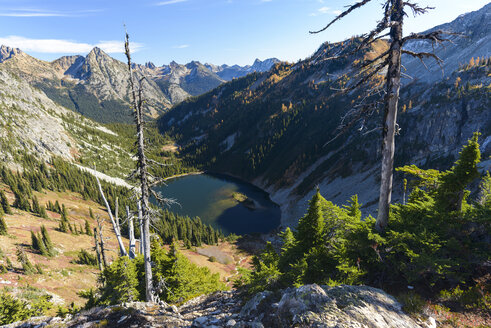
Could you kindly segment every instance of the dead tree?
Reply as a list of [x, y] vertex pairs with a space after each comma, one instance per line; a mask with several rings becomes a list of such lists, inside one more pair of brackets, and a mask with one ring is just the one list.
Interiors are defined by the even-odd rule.
[[102, 261], [100, 247], [98, 239], [97, 227], [93, 229], [94, 233], [94, 240], [95, 244], [94, 248], [96, 252], [98, 265], [100, 271], [102, 272], [104, 269]]
[[[105, 196], [100, 182], [98, 177], [96, 175], [96, 180], [98, 185], [99, 191], [104, 202], [110, 219], [117, 239], [120, 250], [120, 255], [123, 256], [127, 256], [127, 254], [126, 249], [124, 245], [119, 227], [119, 221], [117, 217], [117, 211], [116, 214], [116, 220], [114, 217], [110, 206]], [[116, 199], [116, 210], [117, 208], [117, 204], [118, 204]]]
[[144, 116], [143, 109], [144, 105], [142, 84], [145, 78], [140, 79], [137, 87], [135, 84], [132, 67], [128, 32], [125, 35], [125, 53], [127, 60], [131, 98], [134, 111], [133, 113], [136, 126], [136, 137], [137, 135], [136, 147], [137, 167], [130, 177], [138, 177], [140, 190], [139, 191], [139, 216], [141, 219], [141, 234], [140, 239], [143, 246], [145, 277], [146, 301], [153, 302], [156, 300], [154, 290], [151, 267], [150, 242], [150, 221], [156, 214], [154, 210], [150, 207], [150, 194], [161, 204], [168, 205], [176, 202], [172, 199], [164, 198], [151, 188], [163, 182], [165, 180], [157, 178], [150, 173], [150, 169], [151, 165], [166, 166], [169, 164], [163, 164], [148, 158], [146, 152], [144, 134]]
[[[383, 0], [383, 15], [382, 19], [373, 30], [362, 36], [361, 41], [350, 54], [355, 54], [370, 47], [374, 42], [388, 36], [389, 49], [371, 60], [367, 60], [358, 66], [359, 70], [355, 82], [343, 89], [341, 93], [346, 93], [370, 84], [370, 81], [386, 69], [385, 82], [385, 95], [382, 102], [378, 99], [371, 103], [361, 103], [347, 115], [353, 118], [346, 124], [342, 123], [341, 131], [345, 130], [355, 124], [357, 120], [378, 109], [380, 105], [383, 105], [384, 112], [382, 128], [382, 159], [380, 191], [376, 229], [382, 231], [387, 227], [392, 191], [393, 169], [395, 146], [395, 136], [397, 132], [397, 113], [401, 80], [401, 55], [406, 54], [420, 59], [424, 65], [423, 58], [433, 58], [441, 66], [442, 60], [434, 53], [406, 51], [402, 48], [409, 40], [426, 40], [431, 42], [435, 45], [448, 40], [442, 37], [448, 32], [436, 31], [425, 34], [412, 34], [403, 38], [403, 21], [406, 14], [405, 9], [410, 8], [415, 16], [427, 12], [430, 7], [423, 8], [407, 0]], [[322, 29], [311, 33], [319, 33], [326, 30], [334, 23], [359, 8], [373, 0], [363, 0], [350, 6]], [[364, 99], [373, 99], [374, 90], [368, 87], [367, 95]]]
[[129, 46], [129, 36], [126, 32], [125, 41], [125, 53], [127, 58], [129, 74], [130, 90], [132, 97], [137, 136], [137, 168], [135, 173], [139, 176], [140, 184], [141, 217], [142, 223], [142, 227], [140, 239], [143, 241], [144, 266], [145, 270], [145, 279], [146, 301], [151, 303], [155, 300], [153, 288], [153, 282], [151, 266], [150, 245], [150, 204], [149, 199], [150, 189], [150, 185], [148, 177], [148, 169], [147, 158], [145, 152], [145, 148], [143, 124], [144, 124], [143, 103], [141, 83], [137, 91], [134, 81], [132, 69], [130, 49]]
[[134, 259], [136, 256], [135, 236], [134, 235], [133, 215], [130, 212], [129, 206], [126, 206], [126, 210], [128, 223], [129, 237], [129, 255], [130, 259]]
[[99, 238], [99, 244], [100, 252], [102, 259], [103, 266], [105, 269], [108, 265], [108, 263], [105, 251], [106, 251], [104, 238], [103, 235], [103, 222], [105, 221], [98, 216], [97, 217], [98, 230]]
[[140, 254], [143, 254], [144, 252], [144, 247], [143, 228], [143, 222], [141, 206], [141, 202], [139, 201], [137, 202], [138, 210], [138, 214], [140, 233], [139, 246], [139, 250]]

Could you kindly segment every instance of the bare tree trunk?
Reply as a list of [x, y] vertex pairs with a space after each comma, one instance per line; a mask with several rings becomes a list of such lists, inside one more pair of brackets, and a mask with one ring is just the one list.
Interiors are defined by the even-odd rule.
[[377, 219], [376, 224], [377, 230], [383, 231], [388, 224], [389, 212], [391, 200], [393, 176], [393, 168], [395, 148], [395, 136], [400, 85], [401, 65], [401, 56], [403, 41], [402, 26], [403, 28], [403, 0], [391, 0], [390, 5], [392, 6], [391, 17], [392, 25], [390, 29], [390, 35], [391, 39], [390, 43], [391, 47], [389, 54], [389, 62], [386, 80], [387, 80], [387, 92], [384, 111], [384, 121], [382, 153], [381, 184]]
[[130, 259], [134, 259], [136, 255], [135, 252], [135, 240], [134, 233], [133, 216], [130, 212], [129, 208], [130, 207], [126, 206], [126, 210], [128, 219], [129, 241], [129, 255]]
[[97, 219], [99, 236], [100, 250], [103, 262], [103, 266], [105, 269], [108, 265], [107, 258], [105, 252], [105, 244], [103, 236], [103, 228], [101, 219], [98, 217]]
[[95, 228], [93, 229], [94, 233], [95, 249], [96, 250], [97, 260], [100, 271], [103, 271], [104, 268], [103, 265], [101, 258], [101, 254], [98, 240], [97, 233], [97, 228]]
[[109, 217], [113, 226], [114, 231], [119, 245], [120, 251], [120, 255], [123, 256], [127, 256], [127, 253], [124, 244], [122, 240], [121, 234], [117, 223], [113, 216], [110, 206], [105, 196], [103, 191], [98, 177], [96, 175], [96, 182], [97, 180], [99, 190], [102, 197], [106, 206]]
[[118, 197], [116, 197], [115, 202], [115, 212], [114, 214], [115, 218], [116, 226], [119, 232], [121, 231], [120, 227], [119, 212], [119, 201]]
[[140, 233], [139, 246], [139, 250], [140, 254], [143, 254], [144, 252], [144, 247], [143, 228], [143, 221], [141, 207], [141, 203], [142, 202], [138, 201], [138, 213], [139, 223]]
[[131, 92], [132, 94], [137, 134], [137, 167], [141, 184], [141, 206], [143, 225], [142, 237], [144, 246], [143, 248], [144, 252], [145, 284], [146, 288], [146, 302], [155, 302], [153, 287], [153, 282], [151, 266], [150, 243], [150, 229], [149, 192], [148, 169], [147, 159], [145, 154], [144, 131], [143, 129], [144, 119], [142, 107], [143, 106], [142, 91], [141, 85], [138, 90], [138, 99], [133, 77], [130, 51], [129, 44], [129, 37], [126, 33], [125, 48], [125, 53], [127, 57]]

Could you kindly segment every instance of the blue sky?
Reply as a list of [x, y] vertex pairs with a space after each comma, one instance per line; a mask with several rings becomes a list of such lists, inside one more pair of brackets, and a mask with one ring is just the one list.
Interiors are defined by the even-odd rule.
[[[123, 59], [121, 52], [124, 33], [123, 24], [127, 25], [133, 45], [135, 63], [151, 61], [158, 65], [168, 64], [172, 59], [182, 64], [194, 60], [218, 64], [251, 64], [255, 58], [265, 59], [271, 57], [276, 57], [282, 60], [295, 61], [309, 56], [325, 41], [335, 42], [365, 32], [374, 26], [381, 13], [380, 0], [373, 0], [368, 6], [358, 10], [335, 25], [329, 30], [317, 35], [309, 35], [309, 30], [320, 29], [347, 5], [360, 0], [132, 0], [0, 0], [0, 43], [17, 47], [40, 59], [53, 60], [63, 55], [88, 53], [93, 46], [99, 46], [116, 58]], [[418, 0], [420, 4], [436, 7], [429, 14], [407, 18], [405, 33], [421, 31], [452, 20], [460, 14], [478, 9], [487, 4], [490, 0]]]

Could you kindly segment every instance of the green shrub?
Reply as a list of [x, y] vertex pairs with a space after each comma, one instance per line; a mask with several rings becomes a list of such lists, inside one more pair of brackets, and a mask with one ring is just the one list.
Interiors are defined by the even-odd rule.
[[43, 295], [36, 298], [29, 302], [17, 298], [4, 291], [0, 291], [0, 325], [5, 325], [14, 322], [27, 319], [27, 318], [44, 314], [47, 310], [51, 309], [53, 304], [49, 301], [53, 298], [49, 295]]
[[401, 295], [399, 295], [398, 299], [401, 303], [404, 311], [410, 314], [420, 314], [422, 313], [425, 306], [426, 306], [426, 302], [420, 295], [413, 291], [409, 292]]
[[76, 260], [75, 259], [75, 263], [85, 265], [93, 266], [97, 266], [98, 264], [96, 256], [88, 252], [84, 249], [81, 249], [78, 254], [78, 256]]
[[[247, 291], [253, 292], [310, 283], [327, 284], [366, 284], [378, 287], [388, 287], [413, 285], [418, 290], [431, 290], [434, 294], [443, 289], [452, 289], [452, 296], [465, 307], [488, 308], [491, 300], [489, 287], [476, 287], [473, 275], [476, 271], [476, 264], [488, 261], [491, 256], [491, 248], [485, 241], [491, 231], [491, 203], [489, 199], [491, 180], [488, 172], [481, 181], [479, 197], [474, 201], [469, 198], [470, 192], [465, 188], [477, 179], [477, 168], [480, 158], [478, 134], [474, 135], [463, 148], [460, 156], [451, 169], [443, 172], [436, 170], [424, 170], [412, 165], [398, 169], [412, 177], [408, 185], [412, 189], [407, 204], [394, 204], [391, 208], [389, 223], [383, 234], [379, 234], [374, 228], [375, 219], [369, 217], [361, 219], [357, 197], [353, 197], [346, 206], [339, 207], [326, 200], [317, 192], [310, 201], [307, 213], [299, 221], [296, 232], [286, 230], [280, 234], [283, 244], [278, 254], [269, 244], [262, 254], [254, 258], [252, 274], [245, 278]], [[417, 311], [421, 301], [413, 293], [404, 296], [408, 307]], [[459, 285], [464, 286], [460, 290], [455, 288]]]
[[[225, 289], [225, 285], [221, 282], [218, 274], [212, 274], [208, 268], [199, 267], [192, 263], [184, 256], [179, 253], [174, 245], [167, 252], [160, 242], [154, 241], [152, 245], [152, 272], [157, 292], [161, 300], [175, 303], [182, 302], [199, 295]], [[101, 273], [101, 280], [105, 284], [96, 292], [86, 293], [86, 298], [93, 304], [116, 304], [129, 301], [144, 300], [145, 293], [144, 266], [143, 256], [139, 256], [132, 261], [127, 257], [120, 257]]]

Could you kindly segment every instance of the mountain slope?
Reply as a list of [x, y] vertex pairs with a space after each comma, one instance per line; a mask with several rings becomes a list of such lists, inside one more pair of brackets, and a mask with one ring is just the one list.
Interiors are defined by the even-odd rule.
[[424, 81], [428, 83], [435, 82], [441, 79], [449, 76], [454, 71], [458, 69], [460, 64], [468, 63], [471, 58], [483, 57], [487, 58], [491, 53], [491, 2], [481, 9], [461, 16], [451, 22], [437, 26], [422, 33], [427, 33], [438, 30], [456, 34], [445, 36], [452, 41], [433, 47], [430, 43], [422, 41], [415, 41], [407, 44], [406, 48], [410, 50], [416, 48], [420, 51], [432, 52], [433, 50], [444, 62], [444, 67], [443, 72], [439, 65], [432, 59], [425, 60], [427, 68], [422, 65], [419, 59], [415, 58], [404, 57], [404, 64], [409, 74], [416, 79]]
[[[64, 56], [52, 62], [42, 61], [30, 56], [18, 49], [0, 46], [0, 66], [24, 79], [34, 86], [42, 90], [54, 101], [70, 109], [103, 123], [116, 122], [131, 122], [131, 110], [127, 68], [126, 64], [111, 57], [96, 47], [86, 56]], [[157, 67], [151, 63], [144, 65], [134, 65], [137, 80], [142, 80], [143, 94], [146, 101], [146, 116], [156, 118], [173, 105], [178, 103], [191, 96], [198, 96], [213, 89], [226, 81], [208, 67], [198, 62], [194, 61], [182, 66], [174, 62], [167, 66]], [[263, 62], [256, 60], [255, 65], [243, 67], [236, 66], [226, 74], [230, 79], [248, 74], [257, 70], [262, 71], [270, 68], [274, 60], [267, 60]], [[222, 71], [224, 66], [216, 66], [218, 71]]]
[[[98, 170], [118, 177], [122, 177], [133, 169], [133, 161], [129, 152], [131, 148], [131, 140], [119, 135], [99, 124], [57, 104], [50, 99], [39, 89], [33, 88], [30, 84], [0, 67], [0, 160], [15, 168], [17, 160], [22, 153], [27, 153], [39, 158], [46, 160], [54, 156], [60, 157], [68, 161], [84, 163], [91, 166], [99, 162]], [[123, 180], [111, 180], [116, 183], [124, 184]]]
[[[337, 133], [336, 129], [344, 114], [352, 107], [360, 93], [355, 92], [343, 97], [331, 97], [336, 90], [348, 83], [352, 62], [372, 58], [386, 49], [387, 44], [382, 40], [361, 56], [351, 56], [330, 60], [322, 60], [350, 51], [350, 41], [332, 45], [325, 44], [310, 58], [295, 64], [277, 64], [268, 72], [260, 74], [256, 73], [220, 86], [212, 92], [195, 99], [184, 101], [159, 119], [161, 131], [176, 136], [184, 155], [208, 169], [231, 174], [252, 182], [269, 191], [273, 200], [281, 204], [283, 225], [293, 225], [305, 211], [305, 206], [317, 184], [326, 198], [339, 204], [344, 203], [353, 193], [358, 193], [366, 213], [373, 213], [378, 196], [379, 154], [380, 136], [378, 127], [381, 119], [380, 113], [362, 121], [349, 132], [329, 143]], [[471, 68], [455, 71], [450, 60], [447, 78], [436, 83], [421, 79], [405, 87], [401, 93], [401, 113], [399, 124], [402, 129], [396, 140], [396, 166], [412, 163], [446, 169], [473, 131], [482, 131], [483, 159], [491, 154], [491, 139], [490, 88], [489, 65], [484, 62]], [[471, 22], [489, 13], [490, 5], [458, 19]], [[466, 63], [476, 54], [465, 46], [457, 55]], [[397, 178], [394, 184], [394, 199], [399, 200], [402, 189]]]
[[[18, 75], [34, 86], [42, 90], [52, 99], [62, 105], [86, 116], [102, 122], [127, 122], [131, 120], [131, 114], [129, 102], [128, 72], [125, 64], [110, 57], [98, 48], [94, 48], [86, 57], [76, 56], [66, 56], [52, 62], [42, 61], [28, 55], [19, 50], [2, 46], [2, 67], [12, 73]], [[147, 116], [155, 117], [171, 106], [170, 102], [165, 98], [157, 84], [150, 80], [143, 80], [144, 95], [147, 102]], [[136, 78], [144, 77], [138, 71]]]

